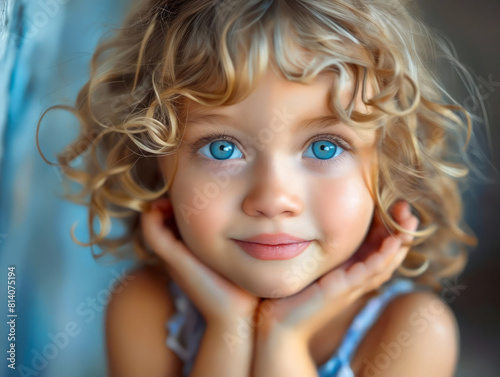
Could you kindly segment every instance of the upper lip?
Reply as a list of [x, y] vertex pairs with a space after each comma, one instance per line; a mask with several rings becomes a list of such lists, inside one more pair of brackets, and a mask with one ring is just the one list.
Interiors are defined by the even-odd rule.
[[272, 245], [289, 244], [305, 242], [309, 241], [284, 233], [278, 233], [276, 234], [261, 234], [245, 239], [238, 240], [240, 241], [256, 243], [263, 244]]

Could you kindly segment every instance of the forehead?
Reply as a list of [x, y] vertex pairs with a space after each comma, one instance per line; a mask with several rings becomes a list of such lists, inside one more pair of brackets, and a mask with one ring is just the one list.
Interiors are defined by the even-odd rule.
[[[285, 124], [290, 125], [292, 131], [295, 132], [317, 130], [335, 125], [340, 123], [338, 118], [333, 114], [326, 115], [303, 119], [294, 122], [294, 116], [285, 108], [281, 111], [275, 111], [271, 123], [280, 121]], [[229, 126], [243, 130], [245, 129], [246, 124], [239, 119], [225, 113], [221, 113], [220, 109], [211, 109], [202, 113], [198, 113], [189, 117], [186, 122], [190, 128], [202, 127], [207, 125], [224, 126]]]
[[[287, 130], [294, 132], [308, 132], [317, 131], [331, 127], [346, 129], [364, 139], [363, 132], [359, 128], [340, 121], [333, 106], [331, 92], [340, 84], [339, 99], [344, 108], [348, 107], [353, 95], [353, 89], [352, 80], [347, 79], [341, 80], [336, 73], [324, 71], [315, 77], [313, 81], [309, 83], [293, 82], [268, 70], [259, 83], [248, 96], [239, 102], [228, 106], [210, 106], [202, 105], [192, 100], [188, 100], [187, 113], [185, 123], [188, 128], [193, 130], [208, 126], [232, 127], [242, 130], [257, 131], [262, 128], [286, 125]], [[366, 108], [361, 99], [361, 91], [358, 90], [355, 106], [359, 111], [365, 112]]]

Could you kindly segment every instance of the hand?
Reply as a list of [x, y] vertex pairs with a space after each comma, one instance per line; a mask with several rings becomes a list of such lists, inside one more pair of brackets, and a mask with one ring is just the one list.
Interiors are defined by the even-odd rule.
[[[301, 291], [291, 296], [278, 299], [269, 299], [261, 301], [258, 310], [264, 319], [263, 325], [258, 328], [267, 337], [271, 332], [277, 330], [297, 338], [301, 342], [307, 344], [314, 333], [320, 329], [345, 308], [366, 293], [376, 289], [391, 278], [396, 268], [400, 266], [407, 254], [410, 246], [405, 246], [414, 238], [398, 232], [397, 238], [390, 235], [383, 224], [378, 211], [369, 232], [363, 244], [351, 258], [338, 267], [329, 272]], [[408, 202], [398, 202], [394, 207], [393, 213], [398, 224], [408, 230], [414, 231], [418, 225], [418, 219], [411, 214]]]
[[259, 303], [259, 299], [215, 272], [193, 255], [184, 242], [176, 238], [173, 232], [179, 235], [170, 201], [166, 198], [162, 198], [152, 203], [151, 209], [141, 214], [141, 228], [147, 242], [153, 250], [165, 263], [165, 268], [169, 274], [186, 294], [201, 313], [208, 323], [224, 324], [238, 317], [252, 318]]

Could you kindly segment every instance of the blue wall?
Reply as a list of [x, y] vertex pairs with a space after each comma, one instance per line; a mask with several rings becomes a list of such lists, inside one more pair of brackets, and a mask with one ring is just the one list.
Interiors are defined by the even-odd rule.
[[[110, 286], [131, 265], [122, 263], [110, 265], [99, 264], [93, 259], [89, 248], [81, 247], [73, 243], [70, 236], [70, 226], [78, 221], [76, 236], [83, 241], [88, 241], [85, 208], [60, 199], [63, 193], [62, 177], [58, 169], [45, 164], [37, 151], [35, 137], [37, 121], [46, 108], [57, 103], [73, 104], [79, 89], [88, 79], [90, 58], [100, 36], [107, 25], [120, 23], [132, 1], [62, 0], [3, 1], [0, 7], [0, 195], [0, 299], [3, 324], [0, 328], [0, 341], [2, 356], [0, 376], [106, 376], [103, 328], [103, 314]], [[41, 126], [40, 137], [42, 151], [49, 160], [55, 161], [55, 154], [76, 136], [78, 127], [76, 120], [70, 113], [55, 109], [47, 114]], [[6, 316], [7, 312], [7, 266], [15, 266], [16, 282], [16, 370], [7, 369], [5, 357], [8, 348]]]

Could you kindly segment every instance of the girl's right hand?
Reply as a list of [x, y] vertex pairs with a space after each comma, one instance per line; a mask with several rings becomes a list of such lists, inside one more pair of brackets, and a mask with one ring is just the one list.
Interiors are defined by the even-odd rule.
[[214, 271], [204, 264], [196, 257], [191, 252], [183, 242], [175, 237], [172, 229], [164, 225], [167, 219], [175, 227], [175, 221], [170, 201], [166, 198], [161, 198], [152, 203], [151, 209], [141, 214], [141, 228], [146, 241], [157, 255], [165, 262], [166, 270], [201, 313], [209, 324], [219, 324], [234, 323], [236, 319], [240, 317], [251, 320], [260, 301], [258, 297], [254, 296]]

